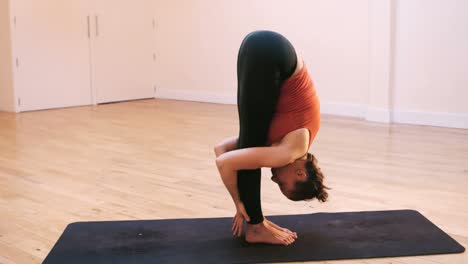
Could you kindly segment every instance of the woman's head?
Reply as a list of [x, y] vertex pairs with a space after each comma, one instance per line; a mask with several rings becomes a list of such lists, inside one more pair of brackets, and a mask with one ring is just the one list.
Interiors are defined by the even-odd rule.
[[271, 170], [273, 175], [271, 179], [278, 184], [282, 193], [289, 199], [295, 201], [308, 200], [316, 198], [321, 202], [325, 202], [328, 197], [327, 188], [323, 183], [324, 176], [317, 164], [317, 159], [312, 154], [307, 153], [306, 158], [299, 159], [294, 162], [279, 168], [272, 168]]

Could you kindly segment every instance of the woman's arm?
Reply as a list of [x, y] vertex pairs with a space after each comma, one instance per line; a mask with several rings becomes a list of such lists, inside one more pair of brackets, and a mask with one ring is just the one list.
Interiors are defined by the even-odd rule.
[[[293, 162], [307, 153], [308, 149], [308, 144], [303, 143], [308, 141], [308, 133], [298, 130], [286, 135], [278, 145], [267, 147], [258, 147], [246, 148], [220, 152], [221, 154], [217, 156], [216, 163], [219, 168], [224, 168], [224, 170], [240, 170], [255, 169], [263, 167], [281, 167]], [[228, 146], [230, 144], [224, 144], [224, 146]], [[224, 141], [229, 143], [229, 140]], [[231, 141], [232, 144], [235, 141]]]
[[[236, 207], [237, 207], [240, 202], [240, 198], [237, 187], [237, 172], [235, 171], [232, 172], [223, 170], [219, 167], [217, 162], [218, 169], [224, 184], [226, 188], [230, 194]], [[234, 136], [235, 137], [230, 137], [225, 139], [219, 143], [214, 147], [214, 151], [217, 158], [225, 153], [236, 149], [238, 142], [238, 137]]]
[[263, 167], [281, 167], [290, 163], [304, 155], [307, 151], [307, 144], [306, 146], [300, 136], [291, 136], [282, 141], [279, 145], [268, 147], [256, 147], [233, 150], [223, 153], [216, 158], [216, 163], [223, 182], [231, 196], [235, 204], [239, 203], [240, 201], [237, 183], [237, 170], [255, 169]]
[[305, 152], [300, 154], [296, 152], [294, 148], [280, 145], [279, 146], [263, 147], [258, 147], [239, 149], [223, 153], [216, 159], [216, 163], [219, 169], [222, 169], [223, 171], [230, 170], [236, 171], [241, 170], [257, 169], [263, 167], [281, 167], [293, 162], [296, 159], [304, 155]]
[[237, 209], [238, 204], [241, 203], [240, 197], [237, 184], [237, 171], [233, 170], [230, 170], [230, 169], [226, 167], [222, 167], [220, 163], [218, 163], [218, 159], [217, 157], [216, 163], [222, 180], [226, 188], [231, 196], [234, 203]]
[[265, 167], [281, 167], [291, 163], [305, 154], [308, 150], [308, 144], [303, 144], [308, 141], [309, 134], [302, 131], [295, 131], [285, 136], [279, 144], [271, 147], [258, 147], [239, 149], [235, 149], [237, 145], [237, 137], [232, 137], [225, 140], [220, 143], [215, 147], [216, 159], [216, 164], [224, 184], [236, 205], [240, 202], [240, 199], [237, 184], [237, 170], [254, 169]]

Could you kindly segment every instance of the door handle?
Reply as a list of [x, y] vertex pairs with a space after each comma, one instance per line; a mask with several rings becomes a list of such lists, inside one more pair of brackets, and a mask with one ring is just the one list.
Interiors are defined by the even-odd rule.
[[98, 15], [95, 15], [95, 25], [96, 37], [99, 37], [99, 20]]
[[87, 19], [87, 30], [88, 38], [92, 37], [91, 36], [90, 29], [90, 17], [88, 14]]

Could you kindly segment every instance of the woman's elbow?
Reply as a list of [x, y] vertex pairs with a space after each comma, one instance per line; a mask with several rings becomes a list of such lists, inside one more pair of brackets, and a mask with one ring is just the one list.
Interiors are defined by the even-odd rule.
[[213, 149], [216, 156], [217, 157], [218, 157], [224, 153], [225, 152], [224, 147], [223, 145], [219, 144], [215, 146], [214, 149]]
[[224, 158], [221, 156], [217, 156], [216, 160], [214, 161], [216, 161], [216, 165], [219, 171], [220, 169], [220, 172], [223, 167], [225, 162], [224, 163]]

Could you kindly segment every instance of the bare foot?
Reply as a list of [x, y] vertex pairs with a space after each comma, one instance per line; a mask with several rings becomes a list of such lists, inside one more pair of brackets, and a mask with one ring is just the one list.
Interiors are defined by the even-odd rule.
[[295, 240], [293, 234], [287, 232], [274, 227], [272, 225], [268, 224], [265, 221], [261, 223], [256, 225], [247, 225], [245, 238], [247, 242], [252, 243], [264, 243], [282, 245], [288, 245], [292, 244]]
[[283, 228], [270, 221], [265, 218], [264, 217], [264, 222], [268, 225], [278, 230], [286, 232], [290, 234], [295, 238], [293, 239], [297, 239], [297, 233], [285, 228]]

